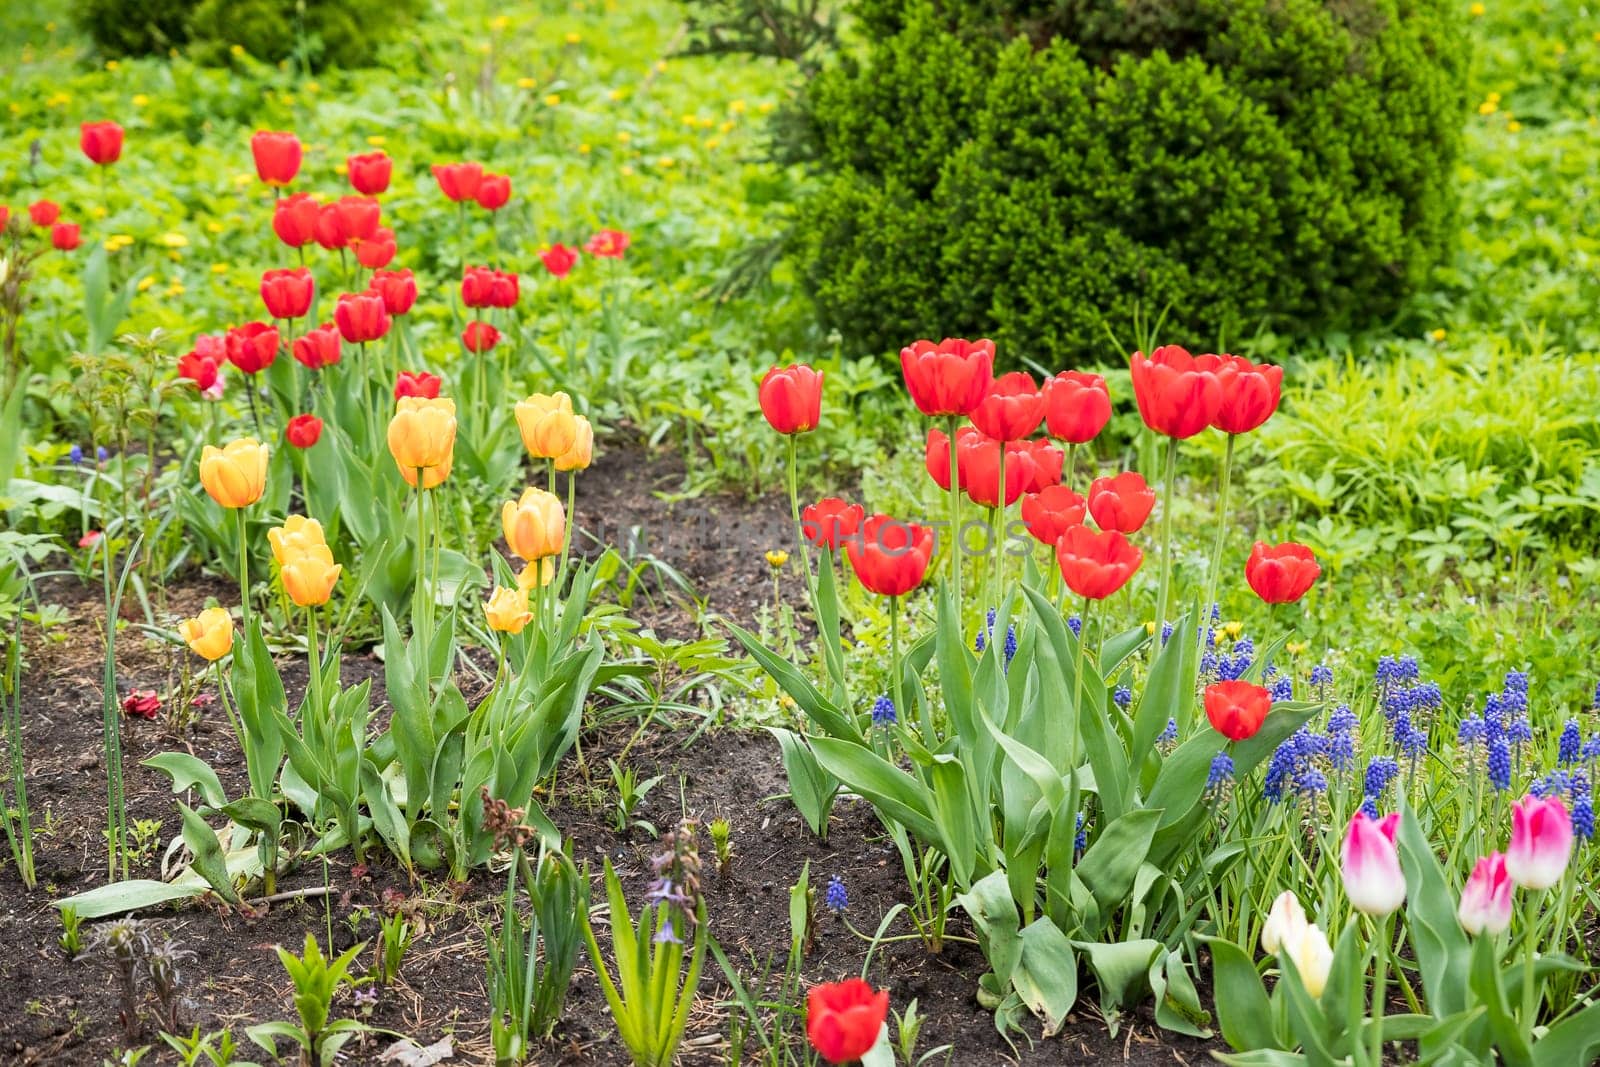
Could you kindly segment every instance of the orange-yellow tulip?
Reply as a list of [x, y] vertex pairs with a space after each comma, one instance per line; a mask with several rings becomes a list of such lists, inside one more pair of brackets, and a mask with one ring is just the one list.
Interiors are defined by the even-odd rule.
[[554, 468], [559, 471], [573, 471], [587, 469], [592, 461], [593, 435], [592, 427], [587, 417], [575, 416], [575, 433], [573, 443], [567, 450], [555, 459]]
[[520, 633], [533, 618], [528, 606], [527, 592], [519, 588], [496, 587], [484, 610], [490, 629], [515, 635]]
[[298, 515], [288, 516], [283, 525], [269, 530], [268, 535], [275, 561], [281, 566], [308, 548], [326, 545], [323, 529], [317, 520]]
[[563, 391], [551, 395], [535, 394], [515, 404], [515, 415], [523, 442], [530, 455], [537, 459], [556, 459], [572, 448], [577, 432], [576, 420], [573, 414], [570, 397]]
[[334, 563], [330, 551], [325, 545], [307, 546], [281, 567], [280, 576], [284, 588], [293, 602], [299, 607], [315, 607], [326, 603], [341, 572], [341, 566]]
[[503, 529], [507, 543], [515, 554], [531, 562], [560, 553], [563, 543], [565, 524], [564, 509], [559, 499], [547, 491], [531, 487], [526, 489], [518, 501], [504, 503], [502, 510]]
[[217, 503], [226, 508], [243, 508], [257, 501], [262, 496], [268, 465], [268, 447], [252, 438], [243, 438], [231, 442], [222, 448], [208, 445], [203, 449], [199, 471], [202, 486]]
[[417, 484], [418, 471], [422, 471], [423, 489], [432, 488], [443, 482], [450, 472], [457, 424], [454, 401], [447, 398], [402, 397], [397, 402], [397, 410], [388, 427], [387, 440], [391, 453], [407, 483], [413, 486]]
[[231, 651], [234, 640], [233, 622], [227, 610], [219, 606], [203, 610], [197, 617], [183, 620], [178, 627], [179, 633], [192, 651], [209, 661], [219, 660]]

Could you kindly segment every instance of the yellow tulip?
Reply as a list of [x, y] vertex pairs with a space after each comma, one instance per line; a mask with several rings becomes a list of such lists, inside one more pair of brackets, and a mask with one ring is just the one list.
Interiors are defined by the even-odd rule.
[[515, 415], [523, 443], [533, 458], [556, 459], [573, 447], [577, 429], [569, 395], [564, 392], [558, 392], [552, 395], [535, 394], [515, 404]]
[[521, 633], [527, 623], [534, 618], [528, 607], [527, 591], [519, 588], [511, 589], [497, 586], [484, 609], [490, 629], [515, 635]]
[[284, 524], [267, 531], [275, 560], [281, 566], [307, 548], [326, 545], [324, 531], [318, 521], [304, 516], [292, 515], [286, 519]]
[[284, 589], [296, 605], [302, 607], [315, 607], [326, 603], [341, 572], [341, 566], [334, 563], [329, 549], [321, 544], [304, 548], [281, 567], [280, 576]]
[[203, 610], [198, 617], [183, 620], [178, 627], [179, 633], [192, 651], [209, 661], [219, 660], [231, 651], [234, 640], [233, 622], [227, 610], [219, 606]]
[[419, 470], [423, 471], [423, 488], [433, 488], [447, 477], [451, 467], [456, 429], [455, 406], [453, 400], [442, 398], [401, 397], [397, 404], [397, 410], [388, 427], [387, 438], [389, 449], [407, 483], [415, 487]]
[[199, 472], [201, 483], [210, 496], [223, 507], [236, 509], [245, 507], [257, 501], [262, 496], [268, 465], [268, 447], [252, 438], [244, 438], [230, 442], [221, 449], [207, 444], [203, 450]]
[[588, 419], [582, 416], [574, 416], [575, 433], [572, 445], [563, 453], [555, 459], [554, 468], [559, 471], [571, 471], [588, 469], [592, 460], [593, 436], [592, 427]]
[[556, 571], [556, 558], [552, 555], [528, 564], [518, 575], [518, 587], [525, 592], [530, 591], [536, 586], [541, 587], [547, 586], [553, 581]]
[[526, 489], [518, 501], [503, 503], [502, 520], [506, 541], [514, 553], [530, 562], [558, 554], [562, 549], [565, 526], [564, 510], [559, 498], [546, 491], [531, 487]]

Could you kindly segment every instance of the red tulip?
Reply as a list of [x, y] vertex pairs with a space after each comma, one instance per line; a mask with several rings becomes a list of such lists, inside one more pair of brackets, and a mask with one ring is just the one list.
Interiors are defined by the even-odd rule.
[[817, 1052], [831, 1064], [843, 1064], [861, 1059], [877, 1042], [887, 1017], [889, 998], [888, 990], [874, 991], [868, 983], [858, 977], [843, 982], [817, 985], [808, 992], [806, 1025], [808, 1039]]
[[1092, 440], [1106, 426], [1112, 410], [1108, 387], [1102, 375], [1068, 370], [1046, 379], [1043, 388], [1046, 410], [1045, 420], [1049, 435], [1072, 444], [1081, 444]]
[[413, 272], [409, 269], [403, 269], [398, 271], [376, 270], [371, 279], [369, 286], [383, 297], [386, 309], [390, 315], [401, 315], [410, 311], [417, 300], [418, 292]]
[[1207, 716], [1213, 728], [1233, 741], [1240, 741], [1252, 737], [1258, 732], [1270, 710], [1272, 699], [1269, 689], [1240, 680], [1214, 682], [1205, 689], [1204, 702]]
[[161, 699], [154, 690], [133, 690], [122, 702], [122, 708], [127, 714], [152, 721], [156, 719], [162, 704]]
[[[1049, 486], [1060, 484], [1066, 455], [1046, 438], [1032, 441], [1017, 441], [1007, 443], [1008, 453], [1026, 453], [1032, 460], [1033, 476], [1024, 492], [1038, 492]], [[1011, 461], [1008, 454], [1008, 466]]]
[[864, 516], [864, 510], [860, 505], [848, 503], [838, 498], [826, 498], [814, 504], [809, 505], [802, 510], [802, 532], [806, 539], [816, 547], [836, 551], [842, 543], [856, 535]]
[[381, 223], [381, 207], [376, 199], [354, 195], [341, 197], [334, 205], [339, 213], [343, 230], [350, 242], [372, 239], [377, 233]]
[[371, 153], [352, 155], [347, 158], [348, 177], [353, 188], [359, 193], [369, 196], [380, 194], [386, 191], [390, 183], [392, 172], [392, 161], [383, 151], [376, 151]]
[[437, 376], [427, 372], [415, 372], [401, 371], [398, 376], [394, 391], [395, 398], [414, 397], [433, 399], [438, 397], [442, 386], [442, 380]]
[[885, 514], [875, 514], [862, 522], [858, 536], [846, 541], [847, 555], [858, 579], [868, 591], [888, 596], [900, 596], [916, 588], [925, 577], [933, 550], [933, 534], [929, 528], [899, 521]]
[[315, 239], [319, 220], [320, 207], [314, 197], [306, 193], [296, 193], [276, 201], [272, 226], [275, 233], [287, 246], [301, 248]]
[[558, 278], [565, 278], [578, 262], [579, 256], [576, 250], [559, 243], [541, 254], [541, 259], [548, 272]]
[[520, 276], [514, 272], [503, 272], [495, 271], [489, 289], [489, 306], [504, 309], [516, 307], [520, 294]]
[[500, 332], [491, 324], [481, 321], [473, 321], [467, 325], [462, 335], [462, 341], [465, 348], [471, 353], [482, 353], [493, 349], [501, 338]]
[[1180, 346], [1171, 345], [1155, 348], [1148, 358], [1137, 352], [1131, 357], [1131, 375], [1137, 406], [1146, 425], [1156, 432], [1180, 439], [1192, 437], [1210, 426], [1222, 403], [1221, 387], [1215, 372], [1219, 360], [1213, 354], [1193, 357]]
[[589, 254], [598, 258], [608, 258], [621, 259], [631, 243], [631, 238], [624, 232], [612, 229], [599, 230], [583, 247]]
[[294, 359], [311, 370], [317, 370], [339, 363], [341, 356], [341, 336], [335, 324], [325, 323], [318, 327], [310, 330], [293, 342], [292, 353]]
[[1113, 477], [1103, 477], [1093, 481], [1088, 494], [1088, 510], [1102, 530], [1113, 530], [1126, 534], [1136, 532], [1144, 525], [1154, 506], [1156, 495], [1140, 474], [1129, 470]]
[[390, 326], [390, 320], [382, 295], [369, 290], [361, 293], [348, 293], [340, 295], [335, 310], [334, 319], [344, 340], [353, 343], [375, 341], [386, 335]]
[[115, 162], [120, 158], [124, 139], [124, 129], [115, 121], [102, 121], [80, 124], [80, 147], [86, 157], [94, 164], [104, 166]]
[[203, 353], [198, 348], [182, 356], [178, 361], [177, 372], [181, 378], [192, 381], [201, 392], [211, 389], [217, 382], [219, 370], [219, 361], [215, 356]]
[[[991, 508], [1000, 507], [1000, 469], [1001, 443], [976, 432], [963, 438], [958, 432], [958, 483], [974, 503]], [[1004, 504], [1010, 506], [1035, 482], [1036, 468], [1031, 452], [1007, 447], [1005, 455], [1005, 483]]]
[[1103, 599], [1117, 592], [1131, 577], [1142, 562], [1142, 551], [1128, 542], [1124, 535], [1115, 531], [1094, 532], [1084, 525], [1068, 528], [1057, 543], [1057, 560], [1066, 584], [1075, 594], [1091, 599]]
[[253, 375], [271, 365], [275, 360], [279, 346], [279, 332], [275, 326], [259, 322], [253, 322], [228, 330], [225, 342], [227, 360], [245, 374]]
[[929, 416], [967, 416], [988, 396], [993, 376], [994, 344], [988, 340], [971, 342], [961, 339], [945, 339], [937, 345], [922, 339], [902, 349], [900, 357], [903, 374], [909, 394], [920, 411]]
[[1014, 441], [1030, 436], [1044, 417], [1044, 398], [1031, 376], [1025, 372], [1013, 372], [1004, 375], [994, 381], [985, 397], [969, 414], [974, 426], [988, 437], [1003, 441]]
[[472, 308], [484, 308], [492, 306], [493, 288], [497, 272], [488, 267], [467, 267], [464, 271], [461, 286], [462, 300], [465, 307]]
[[[949, 492], [951, 476], [950, 465], [951, 460], [948, 435], [936, 429], [929, 429], [925, 449], [925, 464], [928, 474], [942, 490]], [[975, 433], [970, 427], [962, 427]], [[958, 429], [958, 450], [960, 434]]]
[[78, 224], [63, 221], [55, 223], [51, 229], [51, 240], [54, 248], [61, 251], [71, 251], [80, 246], [81, 242], [80, 228]]
[[1311, 549], [1303, 544], [1288, 542], [1274, 546], [1259, 541], [1254, 544], [1245, 569], [1247, 582], [1260, 598], [1268, 604], [1296, 602], [1306, 593], [1322, 572]]
[[771, 426], [781, 434], [792, 434], [814, 430], [819, 424], [824, 373], [816, 371], [804, 364], [795, 364], [785, 367], [773, 367], [766, 373], [759, 387], [759, 403], [764, 415]]
[[1265, 423], [1275, 412], [1280, 401], [1282, 368], [1271, 364], [1255, 364], [1243, 357], [1222, 355], [1216, 372], [1221, 392], [1221, 403], [1212, 424], [1217, 428], [1232, 435], [1250, 432]]
[[263, 273], [260, 288], [261, 297], [270, 317], [277, 319], [296, 319], [304, 316], [309, 312], [314, 292], [314, 282], [310, 269], [302, 268], [270, 270]]
[[52, 225], [59, 218], [61, 209], [57, 203], [49, 200], [39, 200], [29, 206], [28, 211], [31, 222], [38, 227], [46, 227]]
[[288, 443], [297, 448], [304, 449], [312, 447], [319, 440], [323, 426], [322, 420], [311, 414], [302, 414], [290, 419], [286, 427], [285, 436]]
[[11, 216], [10, 207], [4, 204], [0, 204], [0, 232], [2, 232], [7, 228]]
[[1031, 535], [1043, 544], [1054, 546], [1068, 529], [1082, 524], [1086, 509], [1085, 501], [1067, 486], [1055, 484], [1023, 496], [1020, 511], [1022, 520]]
[[258, 175], [261, 181], [273, 186], [283, 186], [293, 181], [300, 167], [302, 159], [302, 149], [298, 138], [292, 133], [284, 132], [258, 131], [252, 136], [251, 147]]
[[362, 266], [375, 270], [385, 267], [392, 261], [397, 251], [397, 247], [394, 232], [386, 227], [380, 227], [372, 237], [355, 241], [354, 246], [356, 259]]
[[478, 205], [492, 212], [500, 209], [509, 201], [511, 194], [511, 183], [508, 176], [485, 173], [482, 178], [475, 195]]
[[448, 199], [458, 202], [475, 200], [483, 175], [482, 165], [478, 163], [455, 163], [451, 164], [433, 164], [432, 172], [441, 190]]
[[335, 251], [348, 247], [352, 237], [347, 227], [348, 219], [337, 203], [320, 205], [314, 231], [315, 239], [319, 246], [330, 251]]

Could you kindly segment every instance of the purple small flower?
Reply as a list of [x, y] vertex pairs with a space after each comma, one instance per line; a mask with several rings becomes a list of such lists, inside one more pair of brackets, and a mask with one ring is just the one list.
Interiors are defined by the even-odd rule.
[[1274, 702], [1285, 702], [1293, 699], [1293, 687], [1292, 678], [1285, 674], [1274, 678], [1269, 687], [1271, 698]]
[[1118, 707], [1125, 708], [1131, 705], [1133, 697], [1130, 687], [1124, 686], [1119, 686], [1114, 690], [1113, 697], [1113, 701]]
[[891, 698], [886, 695], [880, 695], [875, 700], [871, 710], [871, 721], [873, 726], [886, 727], [894, 725], [897, 721], [897, 714], [895, 706]]
[[1558, 743], [1558, 763], [1565, 765], [1577, 763], [1580, 757], [1582, 739], [1580, 726], [1576, 718], [1569, 718], [1564, 725]]
[[848, 907], [848, 896], [846, 888], [841, 878], [835, 875], [830, 878], [825, 892], [825, 904], [832, 912], [841, 913]]
[[1322, 688], [1329, 686], [1334, 682], [1332, 668], [1324, 664], [1319, 664], [1313, 668], [1310, 674], [1309, 682], [1313, 687]]
[[1225, 751], [1219, 751], [1211, 762], [1205, 787], [1207, 791], [1213, 792], [1232, 781], [1234, 774], [1234, 763], [1230, 755]]

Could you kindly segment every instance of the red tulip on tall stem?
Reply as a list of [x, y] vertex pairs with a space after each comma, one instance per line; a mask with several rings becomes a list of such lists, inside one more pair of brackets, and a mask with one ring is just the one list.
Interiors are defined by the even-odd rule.
[[1228, 506], [1232, 464], [1237, 437], [1260, 427], [1276, 412], [1281, 396], [1282, 368], [1269, 364], [1255, 364], [1243, 357], [1224, 355], [1219, 358], [1216, 373], [1220, 388], [1221, 400], [1213, 425], [1228, 434], [1220, 482], [1216, 538], [1208, 572], [1208, 589], [1204, 605], [1207, 610], [1215, 595], [1228, 519]]

